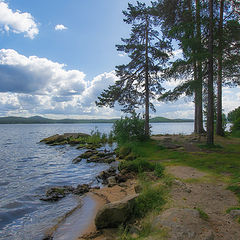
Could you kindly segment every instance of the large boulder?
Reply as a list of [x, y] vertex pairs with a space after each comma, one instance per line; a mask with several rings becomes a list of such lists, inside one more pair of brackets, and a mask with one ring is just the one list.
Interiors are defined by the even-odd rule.
[[107, 204], [102, 207], [98, 212], [95, 219], [95, 224], [97, 228], [98, 229], [109, 228], [113, 228], [117, 227], [122, 224], [126, 223], [131, 217], [132, 216], [134, 207], [135, 201], [139, 194], [135, 194], [127, 197], [120, 201]]
[[152, 224], [153, 230], [158, 230], [162, 228], [167, 228], [169, 231], [169, 240], [214, 240], [214, 235], [208, 222], [200, 217], [199, 211], [195, 209], [184, 209], [172, 208], [165, 211], [154, 219]]

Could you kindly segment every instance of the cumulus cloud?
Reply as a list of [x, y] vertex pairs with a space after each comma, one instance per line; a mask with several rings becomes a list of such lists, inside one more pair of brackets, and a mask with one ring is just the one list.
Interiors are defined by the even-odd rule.
[[39, 30], [37, 24], [34, 19], [34, 18], [30, 13], [26, 12], [22, 13], [21, 11], [17, 10], [15, 12], [11, 9], [10, 9], [8, 5], [4, 0], [0, 0], [0, 27], [2, 31], [7, 32], [11, 31], [15, 33], [22, 33], [26, 34], [23, 36], [31, 38], [32, 40], [37, 34], [38, 36]]
[[[114, 84], [117, 78], [114, 71], [101, 74], [87, 82], [84, 73], [77, 70], [67, 70], [66, 65], [55, 62], [45, 58], [40, 58], [36, 56], [32, 56], [28, 57], [20, 54], [14, 50], [10, 49], [2, 49], [0, 52], [0, 112], [1, 116], [10, 115], [26, 116], [37, 115], [42, 115], [47, 117], [58, 118], [74, 117], [77, 118], [110, 118], [119, 117], [121, 114], [118, 107], [113, 109], [96, 107], [95, 102], [102, 91], [110, 85]], [[171, 103], [155, 102], [155, 106], [157, 111], [155, 114], [151, 113], [151, 116], [162, 116], [170, 118], [194, 118], [194, 104], [191, 98], [183, 97], [178, 101]], [[240, 101], [239, 88], [231, 89], [224, 88], [223, 107], [226, 113], [232, 110], [236, 107], [240, 105]], [[173, 88], [178, 82], [167, 82], [164, 87], [168, 88]]]
[[58, 31], [67, 30], [68, 28], [62, 24], [59, 24], [55, 26], [55, 30]]
[[86, 86], [86, 82], [84, 80], [85, 74], [77, 70], [66, 70], [65, 65], [55, 62], [49, 60], [45, 58], [40, 58], [36, 56], [32, 56], [28, 57], [20, 54], [14, 50], [10, 49], [2, 49], [0, 52], [0, 92], [5, 92], [24, 93], [46, 95], [48, 94], [64, 96], [81, 94], [84, 90]]

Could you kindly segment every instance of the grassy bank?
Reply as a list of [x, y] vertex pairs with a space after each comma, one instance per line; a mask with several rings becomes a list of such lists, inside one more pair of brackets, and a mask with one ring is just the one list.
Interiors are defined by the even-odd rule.
[[216, 146], [213, 148], [208, 148], [205, 144], [205, 139], [199, 139], [193, 136], [185, 136], [178, 135], [174, 136], [156, 136], [151, 140], [143, 142], [134, 142], [122, 144], [119, 148], [119, 154], [121, 159], [120, 168], [124, 168], [137, 173], [141, 190], [140, 196], [136, 208], [135, 217], [141, 228], [137, 238], [134, 238], [131, 232], [131, 225], [125, 228], [121, 228], [120, 239], [124, 239], [128, 240], [133, 239], [144, 239], [148, 236], [156, 236], [163, 240], [167, 233], [162, 230], [155, 232], [152, 231], [151, 226], [152, 217], [160, 212], [168, 200], [168, 193], [170, 189], [172, 181], [171, 177], [163, 173], [163, 167], [173, 165], [183, 165], [193, 167], [209, 173], [215, 181], [223, 181], [227, 183], [228, 189], [234, 192], [238, 197], [240, 203], [240, 139], [229, 137], [216, 137]]

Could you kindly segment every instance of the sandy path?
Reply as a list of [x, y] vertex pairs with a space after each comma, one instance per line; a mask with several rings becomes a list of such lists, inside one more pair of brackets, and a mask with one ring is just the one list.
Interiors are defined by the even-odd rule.
[[240, 224], [235, 221], [230, 215], [226, 213], [226, 210], [231, 207], [236, 206], [239, 204], [236, 196], [230, 191], [226, 189], [226, 184], [222, 182], [209, 181], [207, 174], [190, 167], [180, 166], [171, 166], [167, 168], [167, 172], [173, 175], [177, 180], [173, 185], [171, 192], [171, 199], [169, 203], [169, 207], [186, 208], [199, 208], [208, 214], [209, 218], [209, 222], [213, 232], [215, 236], [214, 240], [240, 240]]

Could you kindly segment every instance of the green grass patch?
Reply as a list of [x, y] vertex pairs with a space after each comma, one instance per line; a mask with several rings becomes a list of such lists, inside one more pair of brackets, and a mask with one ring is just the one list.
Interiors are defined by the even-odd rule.
[[230, 187], [229, 185], [227, 189], [230, 190], [235, 193], [238, 197], [240, 200], [240, 186], [238, 185], [230, 185]]
[[210, 220], [209, 219], [209, 218], [208, 214], [201, 209], [200, 208], [196, 208], [196, 209], [199, 213], [200, 218], [206, 221]]
[[207, 149], [211, 150], [218, 149], [222, 149], [223, 147], [221, 145], [217, 144], [210, 145], [204, 144], [199, 144], [201, 145], [197, 145], [202, 149]]
[[227, 213], [229, 213], [233, 210], [240, 210], [240, 207], [231, 207], [227, 209], [226, 212]]

